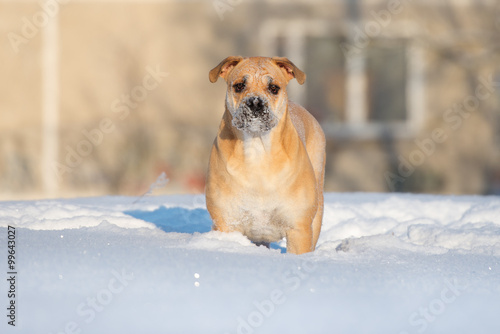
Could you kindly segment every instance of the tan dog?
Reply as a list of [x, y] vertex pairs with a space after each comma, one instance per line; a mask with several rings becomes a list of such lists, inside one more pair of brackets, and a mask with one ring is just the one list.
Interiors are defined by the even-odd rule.
[[206, 194], [207, 207], [213, 221], [213, 230], [228, 232], [239, 231], [257, 244], [266, 244], [287, 238], [287, 252], [300, 254], [314, 250], [320, 233], [323, 213], [323, 193], [325, 154], [325, 137], [320, 125], [304, 108], [288, 100], [286, 89], [288, 82], [295, 77], [301, 85], [305, 80], [305, 74], [286, 58], [242, 57], [228, 57], [210, 71], [209, 78], [212, 83], [217, 81], [219, 75], [227, 81], [226, 105], [219, 131], [212, 148], [207, 179]]

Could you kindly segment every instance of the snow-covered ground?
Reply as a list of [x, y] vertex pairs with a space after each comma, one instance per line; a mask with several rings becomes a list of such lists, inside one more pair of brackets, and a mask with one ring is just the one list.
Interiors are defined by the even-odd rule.
[[[137, 198], [123, 197], [82, 198], [63, 200], [0, 202], [0, 266], [5, 275], [0, 284], [1, 333], [239, 333], [378, 333], [382, 334], [423, 333], [500, 333], [500, 197], [464, 197], [361, 193], [357, 194], [327, 194], [322, 234], [316, 252], [298, 256], [285, 253], [282, 242], [269, 249], [253, 245], [242, 235], [210, 232], [211, 223], [202, 196], [151, 196], [134, 203]], [[10, 287], [7, 263], [9, 226], [15, 227], [15, 299], [7, 297]], [[11, 300], [16, 302], [16, 327], [8, 325], [7, 309]]]

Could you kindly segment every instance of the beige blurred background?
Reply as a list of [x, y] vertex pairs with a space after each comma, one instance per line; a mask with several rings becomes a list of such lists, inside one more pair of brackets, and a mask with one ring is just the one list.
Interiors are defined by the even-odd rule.
[[307, 73], [306, 85], [301, 86], [294, 82], [289, 85], [289, 96], [309, 109], [323, 126], [328, 139], [325, 187], [327, 191], [408, 192], [453, 194], [500, 194], [500, 1], [378, 0], [269, 0], [265, 1], [215, 0], [200, 1], [162, 0], [54, 0], [44, 1], [0, 0], [0, 200], [106, 195], [113, 194], [138, 196], [146, 192], [164, 171], [169, 180], [167, 185], [154, 190], [154, 194], [203, 192], [208, 156], [223, 110], [225, 87], [223, 81], [209, 84], [208, 71], [229, 55], [286, 56]]

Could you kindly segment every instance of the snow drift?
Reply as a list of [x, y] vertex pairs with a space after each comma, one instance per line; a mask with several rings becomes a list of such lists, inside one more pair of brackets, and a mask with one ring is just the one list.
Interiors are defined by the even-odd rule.
[[[315, 252], [298, 256], [286, 253], [284, 240], [268, 249], [256, 246], [239, 233], [224, 234], [210, 231], [211, 223], [202, 195], [144, 197], [140, 201], [127, 197], [82, 198], [63, 200], [0, 202], [0, 251], [5, 254], [2, 266], [7, 276], [8, 226], [15, 228], [16, 297], [8, 298], [10, 284], [5, 278], [0, 285], [4, 314], [1, 333], [249, 333], [496, 333], [500, 331], [500, 198], [480, 196], [444, 196], [358, 193], [354, 194], [326, 194], [322, 233]], [[11, 299], [16, 300], [15, 326], [9, 325], [8, 308]]]

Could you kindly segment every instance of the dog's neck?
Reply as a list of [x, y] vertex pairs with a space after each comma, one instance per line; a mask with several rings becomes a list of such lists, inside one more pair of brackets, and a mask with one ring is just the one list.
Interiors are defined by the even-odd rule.
[[254, 159], [258, 160], [267, 155], [271, 154], [272, 148], [272, 141], [271, 139], [272, 135], [272, 131], [267, 131], [269, 132], [256, 134], [253, 133], [243, 132], [240, 134], [243, 145], [243, 151], [245, 156], [245, 160], [250, 161]]

